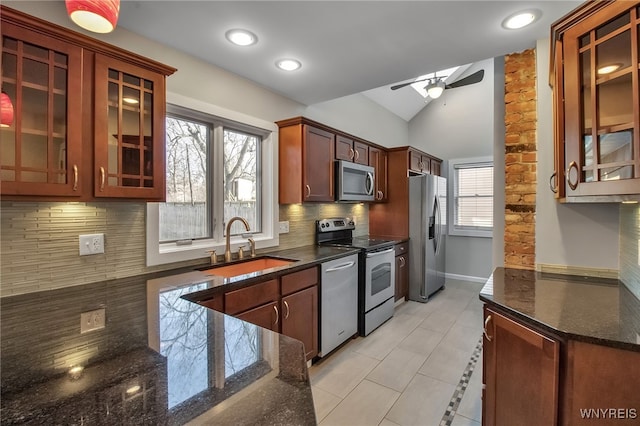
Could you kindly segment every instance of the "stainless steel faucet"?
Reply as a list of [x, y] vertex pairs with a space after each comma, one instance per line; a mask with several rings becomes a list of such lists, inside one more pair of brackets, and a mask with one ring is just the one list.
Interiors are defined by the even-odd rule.
[[248, 223], [244, 218], [240, 217], [233, 217], [228, 221], [226, 229], [226, 240], [225, 257], [225, 261], [227, 262], [231, 261], [232, 257], [230, 246], [230, 231], [231, 226], [234, 222], [239, 220], [245, 225], [246, 231], [250, 231], [250, 227]]

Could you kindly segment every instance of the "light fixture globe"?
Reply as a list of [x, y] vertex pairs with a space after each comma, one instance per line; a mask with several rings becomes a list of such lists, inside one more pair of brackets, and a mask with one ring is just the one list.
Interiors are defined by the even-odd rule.
[[442, 94], [445, 88], [445, 84], [443, 80], [438, 79], [435, 81], [431, 81], [425, 88], [429, 97], [433, 99], [435, 99], [439, 98]]
[[11, 100], [7, 93], [2, 90], [0, 97], [0, 127], [9, 127], [12, 125], [14, 118], [14, 108]]
[[98, 33], [109, 33], [116, 27], [120, 6], [120, 0], [65, 0], [67, 11], [70, 18], [77, 25], [87, 30]]

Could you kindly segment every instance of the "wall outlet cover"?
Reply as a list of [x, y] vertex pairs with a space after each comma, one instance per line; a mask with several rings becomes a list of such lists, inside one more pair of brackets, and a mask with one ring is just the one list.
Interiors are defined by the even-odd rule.
[[280, 234], [285, 233], [289, 233], [289, 221], [280, 221], [279, 224], [279, 232]]
[[99, 254], [104, 253], [104, 234], [87, 234], [79, 236], [79, 252], [80, 256]]
[[105, 308], [101, 308], [91, 311], [81, 313], [81, 325], [80, 330], [81, 334], [88, 332], [105, 328], [106, 316]]

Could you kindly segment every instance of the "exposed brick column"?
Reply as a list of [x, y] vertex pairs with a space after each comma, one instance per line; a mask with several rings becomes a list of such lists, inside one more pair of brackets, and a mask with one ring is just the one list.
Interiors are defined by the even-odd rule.
[[505, 267], [524, 269], [535, 269], [535, 234], [537, 141], [536, 132], [537, 122], [536, 99], [536, 73], [535, 50], [531, 49], [505, 56], [505, 120], [506, 130], [505, 141], [506, 145], [505, 152], [505, 256], [504, 263]]

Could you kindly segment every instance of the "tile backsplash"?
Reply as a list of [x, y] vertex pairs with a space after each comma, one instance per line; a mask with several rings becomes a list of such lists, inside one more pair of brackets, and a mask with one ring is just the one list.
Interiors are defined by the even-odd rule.
[[640, 297], [640, 205], [636, 204], [622, 204], [620, 211], [620, 255], [620, 279], [639, 300]]
[[[1, 276], [0, 297], [68, 287], [186, 266], [201, 264], [204, 259], [150, 267], [146, 267], [146, 253], [145, 224], [146, 204], [142, 202], [59, 203], [51, 202], [16, 202], [2, 201], [1, 206], [0, 278]], [[314, 244], [314, 221], [319, 218], [343, 216], [355, 217], [357, 222], [356, 235], [368, 233], [368, 206], [359, 204], [333, 204], [287, 205], [280, 206], [280, 221], [288, 220], [290, 224], [290, 233], [280, 235], [280, 248], [284, 249]], [[78, 235], [94, 233], [105, 233], [105, 254], [94, 256], [78, 256]]]

